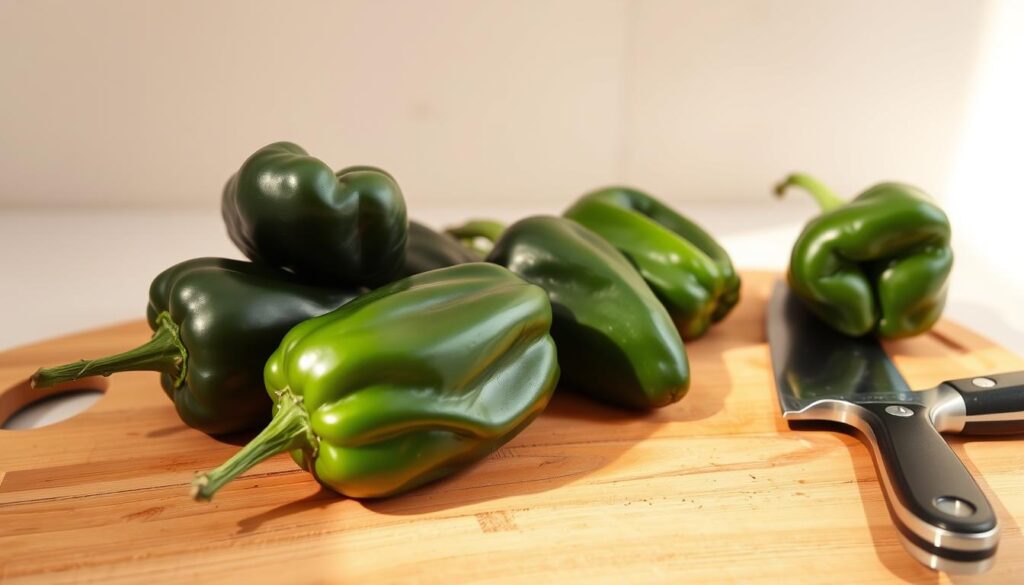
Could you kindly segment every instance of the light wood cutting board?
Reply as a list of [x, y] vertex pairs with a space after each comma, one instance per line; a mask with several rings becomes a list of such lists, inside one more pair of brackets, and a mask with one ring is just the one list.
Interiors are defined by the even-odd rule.
[[[566, 582], [740, 582], [745, 583], [1024, 582], [1024, 439], [949, 439], [994, 506], [1003, 530], [995, 568], [983, 576], [962, 577], [933, 573], [905, 554], [888, 514], [868, 450], [853, 436], [824, 431], [790, 431], [779, 415], [763, 331], [764, 309], [774, 275], [746, 273], [743, 300], [735, 312], [705, 337], [688, 345], [694, 385], [683, 402], [644, 416], [619, 411], [570, 395], [559, 395], [532, 426], [485, 461], [456, 476], [389, 500], [358, 502], [322, 489], [284, 455], [263, 463], [221, 491], [211, 504], [194, 503], [187, 495], [193, 472], [214, 467], [237, 449], [182, 425], [151, 372], [88, 380], [85, 386], [107, 386], [106, 395], [89, 410], [68, 421], [30, 431], [0, 431], [0, 580], [7, 582], [268, 582]], [[886, 346], [912, 387], [929, 388], [942, 380], [1024, 368], [1022, 359], [957, 325], [943, 321], [932, 333]], [[37, 366], [122, 351], [149, 338], [141, 320], [0, 353], [0, 419], [23, 404], [31, 391], [24, 382]]]

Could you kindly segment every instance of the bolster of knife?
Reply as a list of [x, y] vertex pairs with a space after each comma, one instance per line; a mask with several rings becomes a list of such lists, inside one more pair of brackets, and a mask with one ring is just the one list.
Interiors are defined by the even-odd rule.
[[1024, 433], [1024, 371], [1010, 372], [946, 381], [939, 388], [945, 387], [953, 389], [963, 401], [962, 425], [947, 425], [950, 431], [981, 435], [996, 435]]

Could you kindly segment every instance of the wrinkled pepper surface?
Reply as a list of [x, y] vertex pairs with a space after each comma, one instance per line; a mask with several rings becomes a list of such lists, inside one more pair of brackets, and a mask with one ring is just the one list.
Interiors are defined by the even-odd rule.
[[546, 407], [559, 376], [555, 345], [549, 334], [552, 311], [545, 292], [497, 265], [470, 263], [424, 273], [386, 285], [329, 314], [302, 323], [290, 331], [268, 361], [265, 370], [266, 388], [274, 402], [273, 420], [255, 439], [219, 468], [195, 478], [193, 497], [208, 500], [221, 486], [265, 458], [286, 451], [322, 484], [344, 495], [356, 498], [382, 497], [405, 491], [455, 472], [489, 454], [521, 431]]
[[582, 197], [565, 212], [564, 216], [588, 228], [609, 242], [627, 257], [665, 306], [685, 340], [702, 336], [712, 323], [722, 320], [739, 301], [740, 280], [726, 251], [702, 228], [650, 195], [632, 188], [612, 187], [592, 192]]
[[220, 434], [260, 427], [269, 419], [271, 403], [263, 387], [263, 365], [290, 328], [307, 319], [326, 313], [355, 298], [356, 292], [324, 289], [299, 283], [289, 274], [246, 262], [217, 258], [199, 258], [180, 263], [162, 272], [152, 281], [147, 317], [153, 336], [147, 343], [135, 349], [116, 355], [39, 370], [32, 378], [33, 386], [43, 387], [84, 377], [128, 371], [156, 371], [161, 373], [161, 386], [172, 401], [180, 418], [191, 427], [210, 434]]
[[927, 331], [939, 319], [945, 303], [947, 283], [953, 260], [950, 244], [950, 225], [946, 215], [927, 194], [912, 186], [896, 183], [881, 183], [870, 188], [849, 202], [840, 199], [821, 183], [806, 174], [793, 174], [775, 188], [780, 196], [792, 185], [809, 191], [824, 211], [806, 224], [793, 247], [787, 278], [792, 289], [818, 317], [835, 329], [852, 337], [872, 333], [884, 338], [906, 337]]
[[465, 263], [482, 261], [482, 256], [461, 245], [455, 238], [437, 232], [426, 226], [415, 221], [410, 221], [403, 269], [400, 276], [405, 277], [437, 269]]
[[278, 142], [262, 148], [249, 157], [225, 186], [222, 199], [222, 213], [230, 238], [249, 259], [288, 270], [313, 283], [335, 286], [376, 286], [393, 280], [402, 270], [408, 224], [405, 203], [398, 185], [388, 172], [372, 167], [356, 166], [335, 172], [323, 162], [309, 155], [300, 146], [287, 142]]
[[613, 405], [644, 409], [666, 406], [683, 398], [689, 386], [689, 366], [683, 343], [669, 315], [644, 281], [625, 257], [599, 236], [578, 224], [563, 218], [539, 216], [521, 220], [505, 230], [487, 258], [546, 290], [550, 299], [554, 316], [552, 335], [557, 343], [564, 381], [579, 391]]

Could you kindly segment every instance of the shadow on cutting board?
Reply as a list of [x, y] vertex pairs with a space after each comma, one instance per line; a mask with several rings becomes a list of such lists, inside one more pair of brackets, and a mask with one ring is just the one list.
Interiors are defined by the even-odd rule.
[[[684, 423], [712, 416], [722, 408], [725, 393], [714, 393], [694, 383], [691, 394], [678, 403], [653, 412], [635, 412], [610, 407], [560, 388], [543, 414], [512, 441], [482, 461], [452, 476], [395, 497], [358, 502], [367, 510], [379, 514], [400, 516], [432, 513], [497, 499], [553, 490], [572, 482], [579, 481], [609, 465], [638, 443], [646, 439], [663, 426], [675, 422]], [[323, 508], [345, 501], [344, 497], [322, 487], [314, 493], [238, 521], [239, 535], [256, 531], [265, 523], [314, 509]]]
[[[637, 412], [610, 407], [560, 388], [543, 414], [512, 441], [482, 461], [454, 475], [399, 496], [358, 502], [368, 511], [387, 515], [410, 515], [431, 513], [497, 499], [553, 490], [569, 483], [580, 481], [614, 462], [630, 449], [666, 425], [699, 421], [713, 416], [722, 410], [729, 386], [721, 352], [710, 342], [702, 349], [700, 342], [688, 345], [696, 365], [691, 390], [681, 402], [650, 412]], [[322, 487], [317, 492], [242, 520], [238, 524], [241, 533], [256, 532], [264, 523], [313, 509], [326, 507], [345, 499]], [[709, 379], [700, 383], [705, 373]]]
[[665, 423], [654, 413], [637, 413], [606, 406], [559, 388], [544, 413], [517, 437], [484, 460], [450, 477], [395, 498], [362, 501], [362, 505], [373, 512], [392, 515], [403, 515], [428, 513], [495, 499], [553, 490], [572, 482], [579, 481], [613, 462], [637, 443], [647, 438]]
[[340, 501], [343, 497], [321, 485], [317, 491], [304, 497], [242, 519], [238, 523], [238, 535], [246, 534], [257, 531], [266, 523], [298, 513], [315, 509], [325, 508]]
[[[558, 390], [544, 413], [512, 441], [478, 463], [453, 475], [401, 495], [388, 498], [362, 500], [357, 502], [370, 512], [388, 515], [412, 515], [436, 512], [501, 498], [551, 490], [582, 478], [614, 461], [632, 446], [647, 437], [664, 423], [651, 413], [639, 414], [607, 407], [577, 395]], [[316, 492], [241, 520], [238, 524], [240, 534], [256, 531], [265, 523], [318, 508], [323, 508], [349, 500], [321, 486]]]
[[545, 412], [516, 438], [481, 462], [453, 476], [398, 497], [361, 502], [367, 509], [381, 514], [400, 515], [427, 513], [495, 499], [553, 490], [567, 484], [582, 481], [612, 464], [632, 448], [669, 425], [695, 423], [714, 416], [722, 410], [731, 388], [730, 379], [714, 329], [705, 338], [687, 344], [691, 365], [692, 383], [688, 394], [679, 402], [657, 410], [641, 412], [610, 407], [562, 388], [558, 389]]

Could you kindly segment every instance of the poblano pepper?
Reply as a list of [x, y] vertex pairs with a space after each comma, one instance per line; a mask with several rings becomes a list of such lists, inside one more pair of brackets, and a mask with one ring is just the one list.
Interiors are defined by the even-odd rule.
[[135, 349], [116, 355], [39, 370], [32, 378], [33, 386], [44, 387], [84, 377], [128, 371], [156, 371], [161, 373], [161, 386], [172, 401], [180, 418], [191, 427], [210, 434], [228, 433], [261, 426], [269, 419], [271, 403], [263, 387], [263, 365], [288, 330], [302, 321], [331, 311], [356, 297], [355, 291], [331, 290], [297, 283], [292, 275], [246, 262], [217, 258], [199, 258], [177, 264], [159, 274], [151, 284], [147, 318], [154, 335], [147, 343]]
[[344, 495], [357, 498], [380, 497], [399, 493], [455, 472], [480, 459], [514, 437], [544, 409], [556, 385], [559, 373], [555, 346], [549, 334], [551, 309], [545, 292], [498, 266], [475, 262], [424, 273], [386, 285], [329, 314], [302, 323], [290, 331], [265, 365], [266, 388], [275, 404], [273, 420], [256, 438], [220, 467], [195, 479], [193, 497], [208, 500], [221, 486], [264, 459], [286, 451], [322, 484]]
[[485, 256], [493, 249], [494, 242], [498, 240], [506, 227], [503, 223], [494, 220], [484, 219], [473, 219], [460, 226], [451, 227], [445, 230], [446, 235], [454, 238], [467, 249]]
[[[505, 266], [526, 280], [544, 288], [548, 292], [554, 316], [552, 335], [557, 343], [564, 381], [579, 391], [613, 405], [644, 409], [666, 406], [683, 398], [689, 386], [688, 360], [680, 336], [667, 312], [628, 260], [611, 245], [596, 234], [574, 222], [562, 218], [539, 216], [522, 220], [508, 227], [495, 244], [487, 260]], [[474, 229], [469, 225], [454, 230], [465, 238], [494, 236], [496, 231], [488, 229]]]
[[300, 146], [287, 142], [278, 142], [262, 148], [250, 156], [225, 186], [222, 201], [222, 213], [230, 238], [249, 259], [291, 271], [310, 282], [336, 286], [377, 286], [396, 278], [402, 269], [408, 223], [405, 204], [400, 189], [391, 175], [377, 168], [362, 166], [345, 168], [336, 173], [323, 162], [309, 155]]
[[685, 340], [702, 336], [712, 324], [724, 318], [739, 300], [740, 280], [726, 251], [702, 228], [653, 197], [635, 189], [624, 187], [611, 187], [592, 192], [582, 197], [565, 212], [564, 216], [590, 229], [612, 244], [629, 259], [665, 306]]
[[455, 239], [447, 235], [439, 233], [422, 224], [415, 221], [410, 221], [409, 226], [405, 257], [401, 276], [405, 277], [436, 269], [466, 263], [482, 261], [482, 256], [464, 247]]
[[788, 280], [793, 290], [819, 318], [840, 332], [855, 337], [873, 332], [883, 338], [906, 337], [926, 331], [939, 319], [945, 303], [948, 277], [953, 259], [950, 243], [950, 225], [946, 215], [927, 194], [912, 186], [896, 183], [881, 183], [870, 188], [848, 203], [840, 199], [821, 183], [806, 174], [793, 174], [776, 186], [776, 193], [781, 196], [788, 187], [797, 186], [809, 192], [823, 209], [822, 213], [807, 223], [793, 247], [788, 272]]

